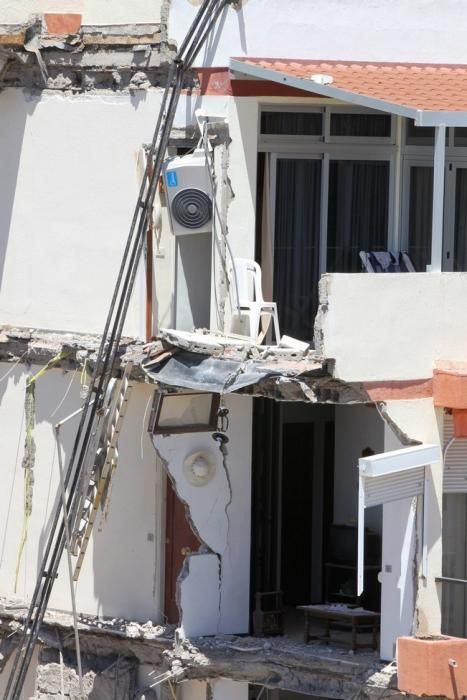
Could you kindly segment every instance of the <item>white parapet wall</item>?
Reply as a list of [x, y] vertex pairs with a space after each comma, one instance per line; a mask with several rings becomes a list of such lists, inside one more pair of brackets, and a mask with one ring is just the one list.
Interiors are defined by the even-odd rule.
[[320, 307], [315, 324], [315, 337], [317, 350], [326, 357], [335, 360], [335, 376], [345, 381], [377, 381], [426, 379], [432, 376], [435, 363], [439, 360], [464, 361], [467, 344], [467, 273], [424, 273], [362, 274], [325, 274], [320, 281]]

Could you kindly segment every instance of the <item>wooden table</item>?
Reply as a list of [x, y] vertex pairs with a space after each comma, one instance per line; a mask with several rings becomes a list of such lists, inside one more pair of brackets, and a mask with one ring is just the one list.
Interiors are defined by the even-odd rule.
[[[365, 610], [361, 608], [353, 608], [349, 606], [341, 605], [322, 604], [318, 605], [303, 605], [297, 606], [297, 609], [303, 610], [305, 614], [305, 644], [313, 639], [327, 642], [342, 643], [342, 640], [331, 639], [331, 629], [332, 625], [349, 628], [351, 632], [351, 648], [355, 653], [358, 648], [368, 648], [377, 649], [377, 634], [379, 629], [380, 619], [380, 614], [375, 612]], [[317, 619], [324, 620], [326, 624], [325, 634], [319, 635], [310, 634], [310, 624], [313, 619]], [[357, 637], [358, 633], [363, 631], [367, 632], [371, 629], [372, 639], [371, 643], [367, 643], [358, 642]]]

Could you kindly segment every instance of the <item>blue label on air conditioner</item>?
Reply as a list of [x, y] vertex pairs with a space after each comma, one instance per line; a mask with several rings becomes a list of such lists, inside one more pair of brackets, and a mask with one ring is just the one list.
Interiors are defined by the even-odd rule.
[[168, 187], [174, 187], [178, 186], [178, 180], [176, 171], [167, 171], [166, 174], [166, 178]]

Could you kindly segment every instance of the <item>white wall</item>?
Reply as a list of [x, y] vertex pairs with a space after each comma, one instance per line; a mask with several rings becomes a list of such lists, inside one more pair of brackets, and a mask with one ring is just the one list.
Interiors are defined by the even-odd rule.
[[467, 326], [464, 321], [467, 316], [467, 273], [409, 273], [378, 275], [363, 273], [359, 274], [326, 274], [320, 281], [321, 312], [317, 321], [322, 334], [319, 350], [325, 357], [335, 359], [335, 376], [347, 381], [410, 380], [432, 377], [435, 362], [439, 360], [464, 361], [467, 342]]
[[[74, 96], [44, 92], [40, 98], [30, 96], [18, 90], [8, 89], [0, 93], [0, 146], [2, 153], [2, 167], [0, 171], [0, 323], [83, 332], [100, 332], [103, 328], [135, 205], [141, 176], [140, 154], [142, 145], [151, 141], [161, 99], [161, 91], [153, 90], [136, 96], [104, 94]], [[155, 327], [172, 325], [174, 239], [165, 216], [161, 237], [154, 245], [155, 265]], [[128, 335], [144, 336], [144, 277], [142, 271], [136, 281], [125, 330]], [[227, 110], [227, 97], [199, 100], [182, 96], [174, 125], [180, 127], [193, 122], [193, 111], [200, 105], [211, 111]]]
[[[361, 456], [362, 450], [369, 447], [376, 453], [384, 451], [384, 424], [377, 411], [373, 406], [357, 405], [335, 406], [335, 461], [334, 484], [334, 523], [357, 525], [358, 505], [358, 461]], [[379, 507], [368, 509], [365, 518], [366, 525], [381, 534], [381, 512]]]
[[97, 24], [156, 23], [160, 22], [161, 0], [154, 0], [150, 3], [146, 0], [133, 0], [129, 2], [125, 0], [2, 0], [0, 11], [0, 23], [18, 23], [25, 22], [30, 15], [46, 12], [61, 13], [81, 13], [83, 17], [83, 24]]
[[[113, 479], [107, 520], [99, 512], [78, 583], [77, 598], [79, 611], [113, 617], [124, 617], [144, 622], [161, 620], [161, 594], [163, 518], [163, 475], [156, 463], [155, 454], [144, 427], [143, 420], [148, 401], [152, 395], [152, 387], [137, 384], [133, 389], [119, 444], [119, 461]], [[34, 429], [36, 456], [34, 469], [33, 508], [24, 555], [20, 564], [17, 595], [22, 599], [29, 599], [35, 584], [37, 572], [49, 529], [52, 511], [58, 494], [58, 469], [53, 432], [53, 425], [79, 407], [80, 374], [64, 373], [59, 370], [50, 370], [36, 383], [36, 425]], [[2, 448], [0, 504], [0, 594], [14, 597], [14, 585], [21, 531], [23, 524], [23, 471], [21, 466], [25, 433], [23, 417], [26, 374], [25, 366], [18, 366], [0, 385], [0, 423], [3, 437]], [[64, 560], [51, 597], [51, 607], [67, 610], [71, 608], [67, 571]], [[63, 426], [61, 433], [65, 457], [69, 456], [78, 418]], [[12, 367], [1, 363], [0, 377]], [[69, 387], [68, 393], [61, 406], [57, 408]], [[139, 583], [135, 589], [135, 575]]]
[[[205, 558], [208, 577], [201, 588], [197, 583], [204, 574], [198, 570], [203, 564], [199, 555], [190, 558], [189, 566], [194, 565], [194, 576], [190, 582], [190, 572], [182, 585], [182, 625], [186, 635], [225, 633], [244, 633], [248, 631], [249, 620], [250, 542], [251, 472], [251, 437], [252, 401], [249, 397], [230, 396], [225, 400], [230, 412], [228, 454], [226, 461], [228, 476], [222, 464], [221, 455], [210, 433], [196, 433], [154, 438], [155, 447], [173, 478], [176, 491], [182, 501], [188, 504], [190, 517], [202, 541], [218, 558], [218, 566], [214, 566], [212, 555]], [[199, 451], [208, 451], [216, 466], [214, 478], [203, 487], [191, 485], [184, 476], [183, 465], [186, 456]], [[215, 621], [212, 615], [213, 590], [217, 593], [220, 586], [220, 605]], [[185, 618], [184, 608], [189, 612]]]
[[[199, 61], [205, 65], [220, 66], [228, 64], [229, 58], [242, 56], [357, 60], [444, 62], [465, 62], [465, 42], [463, 28], [467, 20], [467, 6], [457, 0], [394, 0], [322, 0], [312, 3], [308, 0], [244, 0], [242, 10], [227, 9], [219, 24], [223, 33], [214, 32], [212, 40], [200, 54]], [[169, 35], [180, 42], [200, 3], [193, 0], [174, 0], [170, 14]]]
[[[437, 464], [427, 468], [426, 502], [407, 499], [383, 505], [383, 548], [381, 581], [382, 585], [381, 636], [381, 655], [384, 660], [394, 659], [395, 643], [398, 636], [416, 633], [420, 635], [440, 634], [441, 628], [440, 590], [434, 579], [441, 574], [442, 542], [441, 538], [442, 474], [442, 464]], [[431, 399], [409, 401], [391, 401], [387, 403], [387, 414], [409, 438], [422, 442], [440, 443], [440, 428]], [[400, 448], [401, 442], [386, 426], [384, 451]], [[423, 543], [427, 549], [427, 568], [425, 578], [421, 569], [423, 507], [426, 514], [426, 524]]]

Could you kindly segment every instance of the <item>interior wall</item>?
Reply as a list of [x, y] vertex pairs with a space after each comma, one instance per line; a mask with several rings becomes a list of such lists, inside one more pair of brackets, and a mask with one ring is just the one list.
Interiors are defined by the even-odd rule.
[[[154, 436], [154, 445], [171, 477], [178, 496], [187, 505], [189, 518], [206, 548], [201, 553], [189, 556], [179, 581], [182, 595], [181, 624], [186, 635], [226, 633], [247, 633], [249, 626], [250, 543], [251, 495], [251, 445], [252, 401], [249, 397], [227, 396], [224, 402], [230, 411], [227, 450], [224, 464], [219, 449], [210, 432], [188, 433], [170, 436]], [[187, 456], [199, 451], [204, 452], [215, 466], [213, 479], [203, 486], [193, 486], [184, 475], [184, 463]], [[220, 599], [213, 617], [213, 600], [217, 600], [220, 591]], [[189, 572], [192, 565], [193, 575]]]
[[[384, 424], [375, 407], [362, 405], [335, 406], [335, 463], [334, 486], [334, 521], [339, 524], [356, 525], [358, 513], [358, 461], [363, 450], [368, 447], [376, 453], [384, 452]], [[381, 534], [382, 527], [380, 507], [375, 507], [368, 510], [365, 516], [365, 520], [367, 527]]]
[[[88, 614], [125, 618], [140, 621], [161, 621], [163, 513], [163, 473], [156, 463], [155, 455], [144, 426], [146, 408], [152, 395], [152, 388], [141, 383], [133, 387], [119, 442], [119, 461], [113, 477], [107, 516], [99, 511], [84, 561], [77, 588], [77, 604], [80, 611]], [[13, 599], [28, 600], [32, 594], [59, 492], [58, 468], [53, 426], [81, 406], [79, 373], [50, 370], [37, 381], [35, 388], [35, 424], [33, 431], [36, 449], [33, 471], [32, 513], [27, 526], [27, 540], [19, 567], [18, 584], [15, 594], [15, 578], [24, 517], [24, 472], [22, 465], [25, 438], [24, 407], [26, 380], [29, 374], [21, 364], [0, 385], [0, 422], [3, 436], [10, 436], [2, 442], [2, 487], [0, 494], [0, 594]], [[51, 599], [51, 608], [67, 610], [71, 607], [67, 566], [63, 559]], [[60, 430], [65, 466], [69, 457], [79, 418], [74, 418]], [[0, 377], [13, 368], [3, 362], [0, 366]], [[41, 367], [32, 365], [30, 373], [37, 372]], [[134, 587], [135, 575], [138, 579], [138, 588]]]

